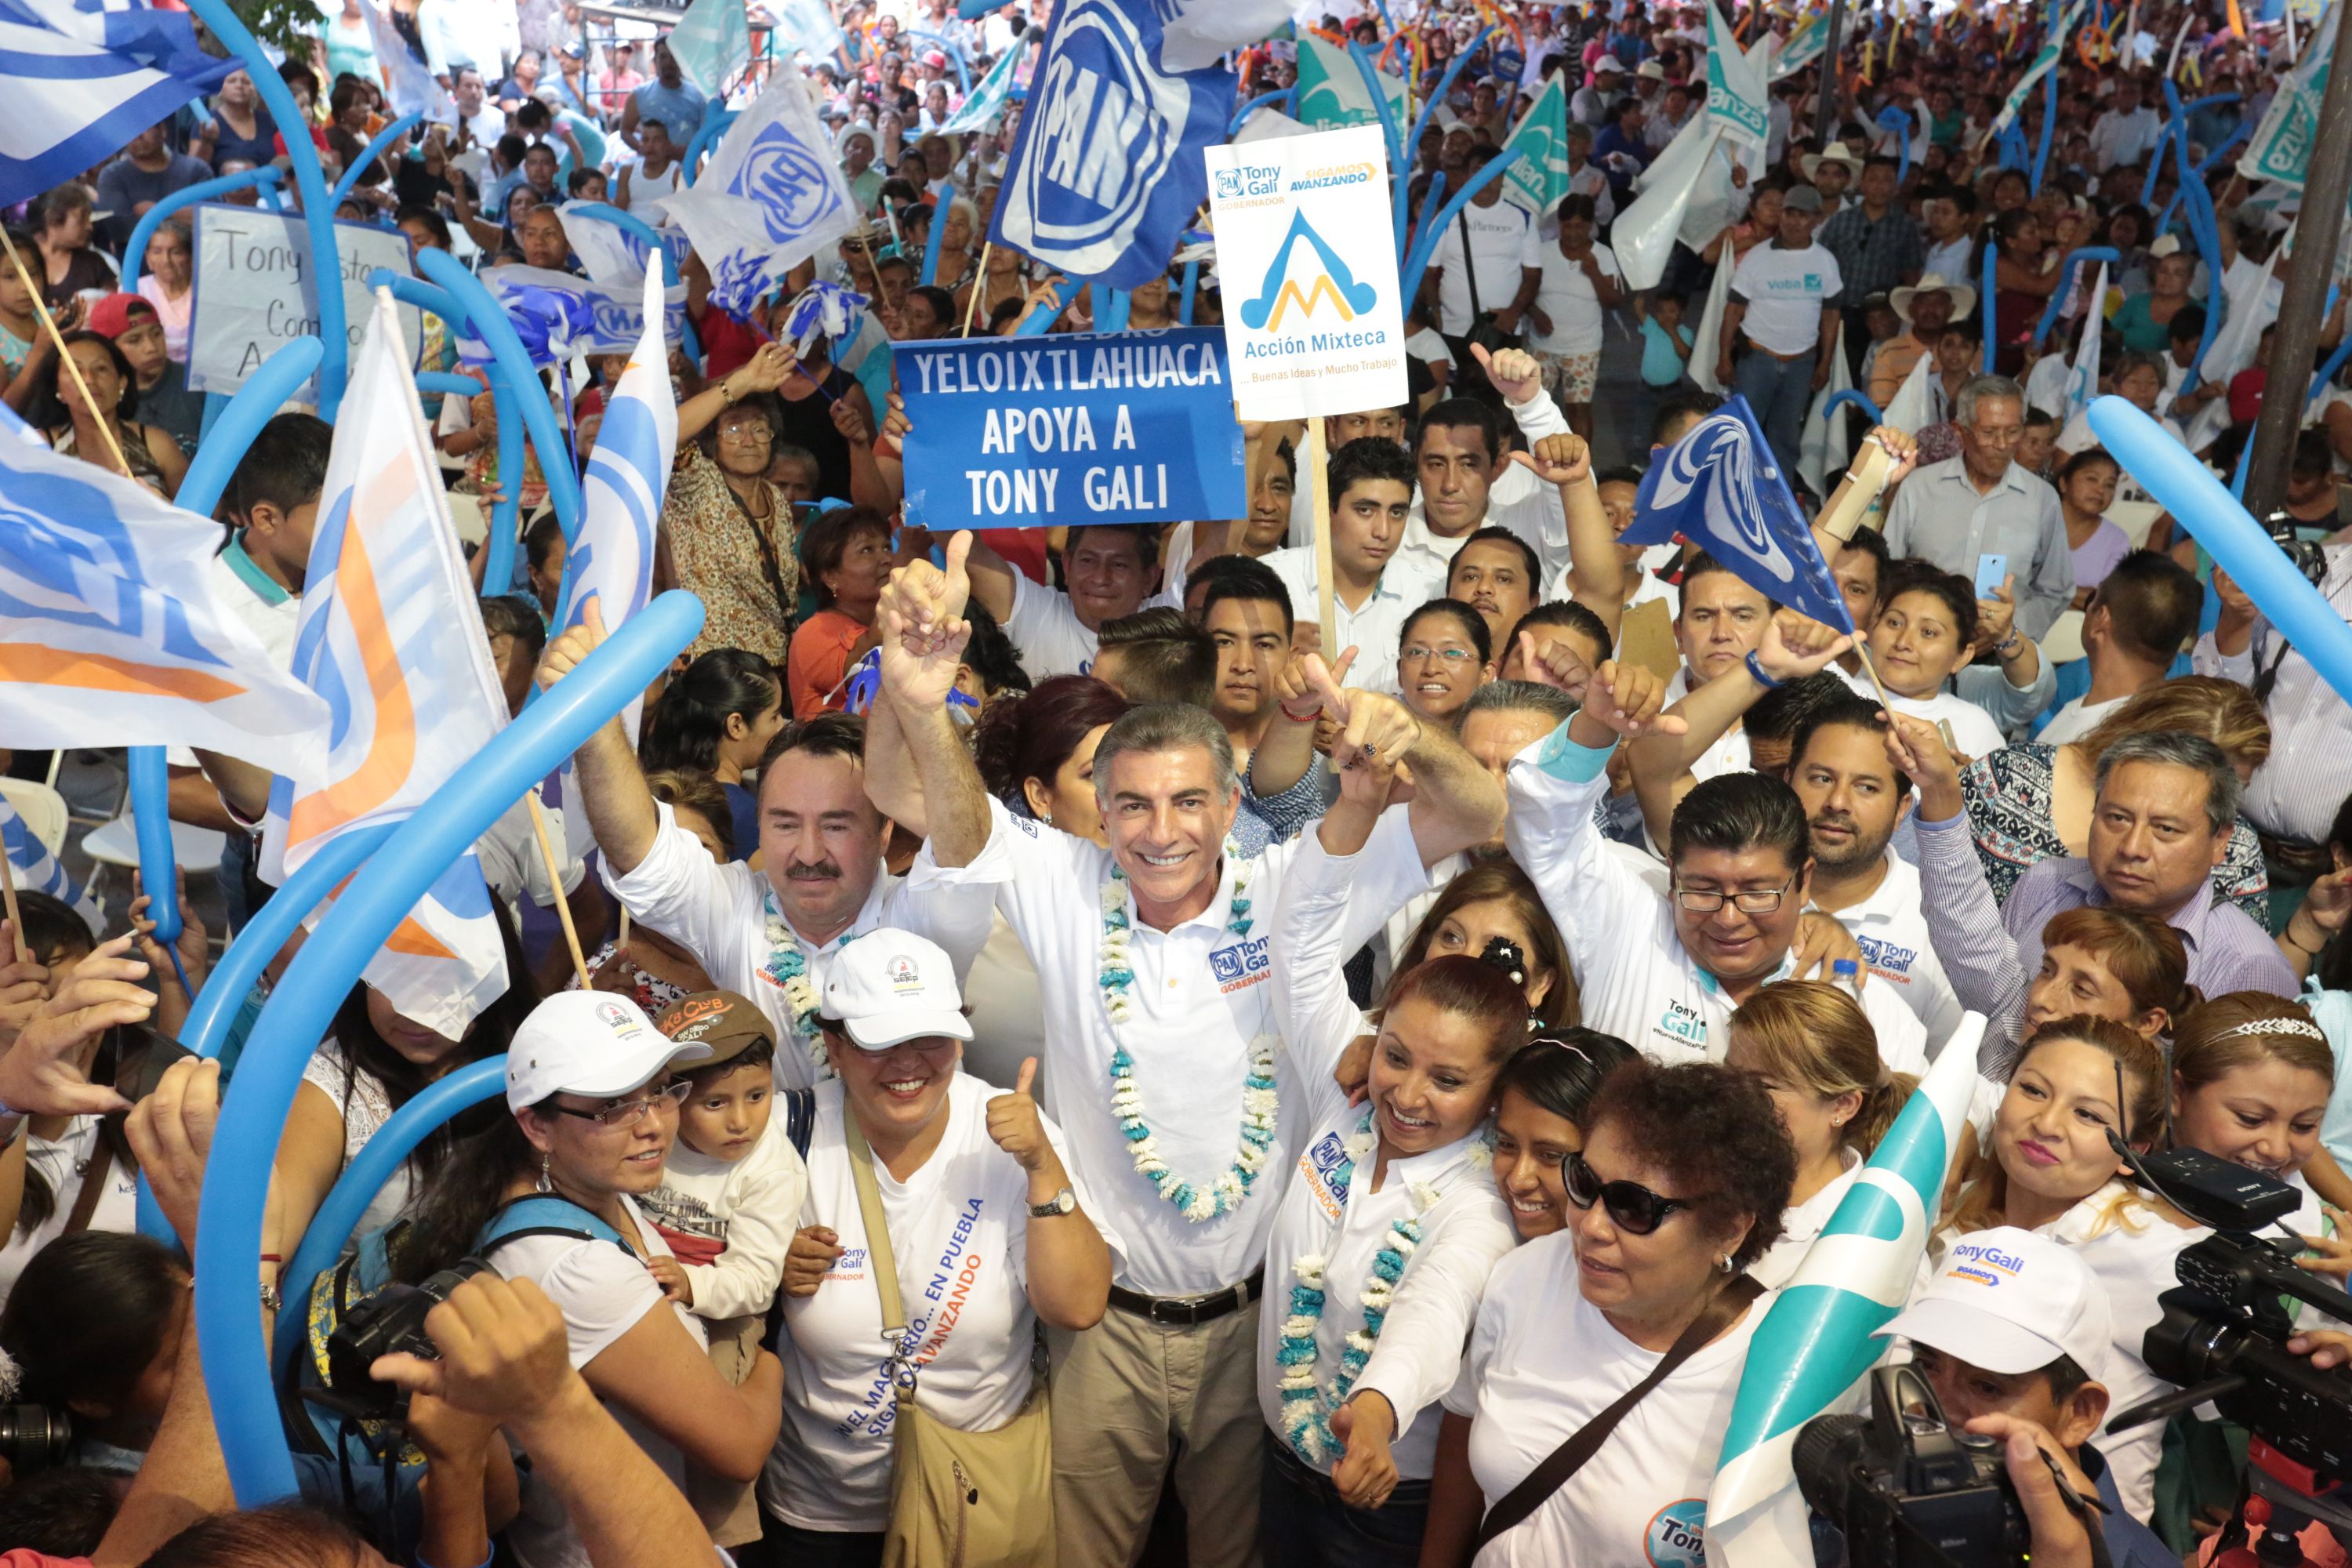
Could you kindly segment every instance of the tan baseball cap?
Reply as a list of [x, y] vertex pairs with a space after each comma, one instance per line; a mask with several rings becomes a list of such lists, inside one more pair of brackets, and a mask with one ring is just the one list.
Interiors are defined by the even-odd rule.
[[775, 1045], [775, 1032], [772, 1024], [755, 1004], [735, 992], [716, 989], [686, 994], [665, 1010], [656, 1022], [660, 1032], [676, 1044], [707, 1046], [709, 1053], [694, 1063], [698, 1068], [729, 1061], [757, 1044]]

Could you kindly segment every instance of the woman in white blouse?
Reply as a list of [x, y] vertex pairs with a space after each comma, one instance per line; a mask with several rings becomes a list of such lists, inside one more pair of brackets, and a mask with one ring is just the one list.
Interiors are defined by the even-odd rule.
[[[1979, 1170], [1950, 1202], [1930, 1248], [1930, 1264], [1938, 1266], [1951, 1244], [1969, 1232], [2006, 1225], [2043, 1234], [2079, 1250], [2109, 1297], [2114, 1340], [2105, 1381], [2118, 1410], [2169, 1390], [2142, 1359], [2142, 1342], [2158, 1317], [2158, 1297], [2176, 1283], [2177, 1255], [2205, 1235], [2170, 1207], [2144, 1201], [2123, 1177], [2126, 1166], [2109, 1141], [2110, 1133], [2144, 1148], [2161, 1126], [2168, 1085], [2163, 1058], [2156, 1044], [2113, 1020], [2077, 1015], [2045, 1024], [2026, 1041], [1982, 1140]], [[2148, 1519], [2165, 1425], [2156, 1421], [2099, 1441], [2119, 1497], [2133, 1518]]]
[[[760, 1483], [764, 1534], [759, 1560], [779, 1563], [879, 1563], [890, 1510], [894, 1433], [900, 1401], [913, 1397], [930, 1420], [964, 1432], [993, 1432], [1023, 1415], [1040, 1391], [1033, 1384], [1037, 1324], [1074, 1331], [1092, 1327], [1108, 1305], [1113, 1248], [1064, 1163], [1060, 1131], [1042, 1116], [1029, 1092], [1034, 1058], [1008, 1093], [959, 1070], [971, 1032], [948, 954], [920, 936], [884, 927], [845, 947], [826, 975], [821, 1027], [835, 1078], [818, 1085], [807, 1164], [808, 1194], [784, 1277], [786, 1389], [783, 1428]], [[905, 1322], [896, 1343], [887, 1333], [854, 1163], [868, 1150]], [[1053, 1497], [1042, 1488], [1019, 1509], [1048, 1547], [1053, 1538]]]
[[1779, 1241], [1748, 1270], [1769, 1289], [1786, 1284], [1853, 1184], [1861, 1167], [1916, 1087], [1916, 1079], [1885, 1067], [1874, 1028], [1853, 997], [1831, 984], [1817, 981], [1785, 981], [1763, 986], [1733, 1015], [1725, 1065], [1755, 1076], [1769, 1094], [1796, 1150], [1797, 1173]]
[[1385, 991], [1362, 1107], [1336, 1084], [1333, 1071], [1363, 1026], [1342, 976], [1349, 928], [1360, 931], [1385, 911], [1349, 909], [1351, 889], [1381, 882], [1359, 866], [1393, 782], [1396, 760], [1363, 758], [1340, 771], [1341, 795], [1294, 862], [1276, 910], [1276, 939], [1286, 1047], [1307, 1105], [1303, 1152], [1274, 1221], [1265, 1257], [1269, 1300], [1258, 1334], [1258, 1396], [1268, 1428], [1259, 1507], [1259, 1543], [1266, 1562], [1329, 1567], [1417, 1562], [1440, 1415], [1435, 1405], [1458, 1373], [1462, 1349], [1493, 1264], [1516, 1238], [1495, 1185], [1486, 1127], [1500, 1068], [1527, 1038], [1527, 998], [1518, 978], [1500, 966], [1459, 953], [1428, 960], [1397, 974]]
[[[1777, 1237], [1796, 1162], [1769, 1098], [1753, 1077], [1709, 1063], [1664, 1068], [1643, 1058], [1617, 1068], [1603, 1083], [1591, 1106], [1583, 1152], [1566, 1160], [1564, 1190], [1573, 1213], [1569, 1229], [1517, 1248], [1495, 1266], [1440, 1436], [1422, 1568], [1558, 1568], [1572, 1564], [1700, 1564], [1706, 1496], [1752, 1336], [1772, 1300], [1742, 1276]], [[1704, 1341], [1623, 1415], [1586, 1462], [1513, 1522], [1490, 1516], [1549, 1456], [1648, 1377], [1686, 1332]]]

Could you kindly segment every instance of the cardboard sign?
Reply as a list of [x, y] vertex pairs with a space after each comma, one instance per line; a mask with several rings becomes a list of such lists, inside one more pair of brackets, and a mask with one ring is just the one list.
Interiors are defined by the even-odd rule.
[[1233, 395], [1242, 419], [1256, 422], [1395, 407], [1408, 398], [1403, 329], [1384, 138], [1378, 127], [1363, 126], [1275, 141], [1206, 148], [1212, 207], [1225, 300], [1224, 332], [1234, 368]]
[[1622, 620], [1616, 658], [1641, 666], [1664, 680], [1671, 680], [1683, 662], [1674, 634], [1672, 608], [1664, 599], [1652, 599], [1628, 608]]
[[895, 364], [910, 428], [904, 447], [905, 518], [934, 531], [1102, 523], [1150, 523], [1244, 516], [1244, 435], [1234, 420], [1224, 340], [1214, 328], [1181, 329], [1040, 338], [946, 340], [898, 345]]
[[[186, 381], [192, 392], [234, 394], [258, 366], [288, 341], [319, 331], [314, 260], [302, 216], [222, 204], [203, 204], [194, 208], [194, 273]], [[377, 268], [412, 276], [408, 242], [400, 232], [353, 222], [338, 222], [336, 231], [351, 354], [355, 358], [375, 306], [365, 281]], [[406, 363], [414, 367], [422, 354], [422, 313], [410, 304], [396, 305]], [[315, 400], [315, 378], [300, 395]]]

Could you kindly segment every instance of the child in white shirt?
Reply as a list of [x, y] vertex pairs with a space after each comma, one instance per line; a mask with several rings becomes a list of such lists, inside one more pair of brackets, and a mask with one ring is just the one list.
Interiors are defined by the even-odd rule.
[[[722, 1376], [739, 1385], [751, 1371], [808, 1184], [806, 1170], [785, 1120], [774, 1119], [773, 1028], [757, 1005], [730, 991], [688, 994], [663, 1013], [656, 1024], [673, 1041], [710, 1046], [712, 1054], [686, 1074], [692, 1091], [680, 1109], [678, 1131], [659, 1187], [640, 1202], [674, 1256], [649, 1259], [647, 1265], [668, 1296], [708, 1321], [709, 1354]], [[728, 1547], [761, 1539], [758, 1508], [751, 1483], [732, 1483], [690, 1468], [686, 1489], [718, 1543]]]

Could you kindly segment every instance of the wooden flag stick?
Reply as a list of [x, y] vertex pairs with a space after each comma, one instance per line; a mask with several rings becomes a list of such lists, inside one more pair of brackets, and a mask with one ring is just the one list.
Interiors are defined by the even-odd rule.
[[1324, 423], [1320, 416], [1309, 416], [1306, 423], [1306, 457], [1300, 479], [1310, 487], [1318, 590], [1318, 613], [1323, 658], [1334, 665], [1343, 651], [1337, 638], [1334, 574], [1330, 531], [1330, 498], [1327, 483]]
[[29, 963], [33, 956], [26, 941], [13, 873], [13, 865], [5, 850], [5, 844], [0, 844], [0, 899], [5, 899], [5, 911], [11, 931], [14, 961]]
[[1865, 642], [1857, 638], [1854, 647], [1864, 671], [1878, 696], [1881, 705], [1892, 719], [1897, 712], [1875, 669]]
[[561, 879], [550, 834], [538, 792], [535, 787], [525, 797], [553, 898], [554, 903], [582, 989], [593, 989], [592, 981]]
[[61, 370], [68, 374], [79, 392], [84, 406], [98, 426], [117, 468], [126, 479], [134, 479], [107, 411], [100, 410], [91, 395], [78, 362], [70, 354], [61, 331], [47, 308], [41, 289], [26, 266], [24, 259], [7, 235], [5, 226], [0, 226], [0, 240], [61, 362]]
[[987, 266], [993, 241], [984, 241], [974, 282], [968, 299], [965, 319], [963, 324], [963, 335], [968, 338], [971, 334], [979, 303], [987, 288]]

